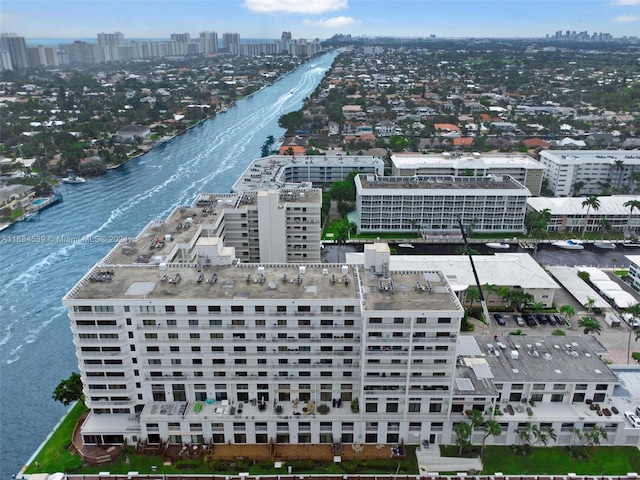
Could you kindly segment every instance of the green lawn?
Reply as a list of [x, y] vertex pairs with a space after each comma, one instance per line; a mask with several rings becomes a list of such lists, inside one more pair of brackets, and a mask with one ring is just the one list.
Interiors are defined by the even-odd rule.
[[86, 410], [84, 404], [78, 402], [70, 411], [27, 469], [25, 473], [29, 474], [33, 473], [50, 472], [64, 472], [73, 470], [79, 468], [82, 463], [81, 458], [69, 452], [68, 448], [72, 440], [73, 431], [77, 422]]
[[[625, 475], [629, 472], [636, 472], [640, 470], [640, 451], [633, 447], [598, 447], [589, 450], [589, 454], [587, 460], [574, 460], [569, 456], [565, 447], [532, 448], [530, 455], [524, 456], [514, 454], [509, 446], [486, 446], [482, 459], [484, 468], [483, 474], [492, 474], [499, 472], [512, 475], [516, 474], [521, 475], [557, 475], [571, 473], [575, 473], [579, 475]], [[458, 448], [454, 446], [445, 450], [456, 456]]]

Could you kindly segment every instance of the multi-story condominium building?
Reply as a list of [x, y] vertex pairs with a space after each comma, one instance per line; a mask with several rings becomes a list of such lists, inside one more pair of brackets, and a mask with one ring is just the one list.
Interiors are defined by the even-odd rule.
[[587, 151], [565, 150], [543, 150], [540, 154], [540, 163], [545, 166], [544, 179], [547, 180], [548, 189], [556, 196], [588, 195], [599, 194], [605, 189], [622, 193], [636, 193], [640, 185], [640, 150], [591, 150]]
[[442, 175], [465, 176], [509, 175], [529, 189], [532, 195], [539, 195], [541, 191], [543, 175], [545, 168], [542, 164], [527, 155], [515, 153], [511, 154], [483, 153], [445, 152], [441, 154], [418, 155], [414, 154], [397, 154], [391, 156], [392, 168], [392, 175], [399, 176], [437, 176]]
[[56, 49], [42, 45], [35, 47], [29, 47], [27, 48], [29, 59], [29, 63], [31, 67], [40, 66], [55, 66], [59, 65], [60, 61]]
[[640, 211], [624, 206], [628, 201], [637, 200], [639, 196], [621, 195], [613, 196], [599, 196], [598, 200], [600, 205], [598, 209], [590, 208], [587, 220], [587, 208], [582, 205], [587, 197], [571, 197], [567, 198], [537, 197], [529, 198], [527, 202], [529, 210], [539, 212], [547, 210], [551, 216], [546, 226], [549, 231], [555, 231], [582, 232], [585, 227], [584, 223], [588, 221], [586, 232], [600, 232], [602, 228], [602, 220], [608, 220], [611, 224], [611, 230], [616, 232], [635, 231], [640, 231]]
[[420, 232], [424, 235], [433, 234], [460, 233], [459, 218], [466, 227], [470, 226], [474, 231], [484, 233], [511, 232], [524, 232], [524, 219], [527, 199], [530, 195], [529, 190], [509, 176], [465, 177], [442, 176], [380, 177], [368, 174], [355, 177], [358, 218], [358, 232], [382, 232], [386, 231], [409, 232]]
[[25, 38], [12, 33], [4, 33], [0, 35], [0, 59], [2, 62], [0, 65], [0, 70], [8, 70], [23, 69], [29, 67], [29, 58]]
[[240, 40], [240, 34], [236, 33], [223, 33], [223, 47], [226, 51], [230, 51], [231, 47], [231, 45], [237, 45], [241, 43]]
[[[463, 310], [444, 273], [436, 270], [394, 270], [387, 244], [366, 245], [362, 264], [242, 264], [218, 237], [206, 236], [206, 221], [176, 231], [175, 244], [196, 250], [204, 261], [145, 262], [154, 255], [142, 254], [132, 242], [122, 242], [88, 273], [62, 300], [68, 308], [89, 414], [80, 429], [85, 444], [159, 443], [334, 443], [451, 443], [455, 424], [464, 420], [468, 409], [498, 415], [504, 432], [489, 443], [515, 443], [522, 422], [556, 428], [559, 443], [570, 444], [570, 428], [606, 427], [610, 443], [637, 444], [640, 431], [627, 426], [620, 412], [610, 410], [612, 397], [617, 378], [600, 358], [603, 348], [593, 336], [569, 338], [459, 336]], [[168, 223], [211, 215], [183, 208], [175, 211]], [[138, 242], [158, 240], [157, 224], [151, 223], [137, 238]], [[471, 440], [480, 444], [485, 433], [477, 431]]]
[[635, 289], [640, 290], [640, 255], [626, 255], [626, 257], [630, 262], [628, 274], [628, 281]]
[[218, 36], [216, 32], [204, 31], [199, 34], [200, 49], [201, 53], [207, 54], [214, 53], [218, 52]]
[[384, 175], [384, 162], [381, 158], [369, 156], [352, 156], [330, 155], [323, 156], [289, 155], [274, 155], [254, 160], [238, 179], [232, 190], [236, 192], [271, 188], [272, 189], [280, 188], [286, 185], [292, 185], [304, 183], [310, 183], [315, 187], [330, 186], [333, 182], [342, 181], [352, 172]]
[[98, 43], [100, 54], [100, 62], [111, 61], [117, 61], [126, 60], [129, 58], [122, 58], [120, 54], [121, 52], [121, 47], [126, 45], [124, 34], [120, 32], [116, 32], [114, 33], [101, 33], [97, 34]]

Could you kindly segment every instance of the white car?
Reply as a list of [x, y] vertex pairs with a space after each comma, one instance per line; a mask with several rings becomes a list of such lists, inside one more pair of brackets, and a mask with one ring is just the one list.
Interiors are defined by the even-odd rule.
[[624, 415], [625, 419], [630, 423], [632, 427], [636, 428], [640, 428], [640, 417], [631, 412], [625, 412]]

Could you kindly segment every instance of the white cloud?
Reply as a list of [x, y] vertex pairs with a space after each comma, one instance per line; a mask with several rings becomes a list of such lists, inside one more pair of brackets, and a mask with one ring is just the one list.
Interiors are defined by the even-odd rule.
[[629, 23], [636, 22], [640, 21], [640, 15], [632, 14], [628, 14], [626, 15], [622, 15], [614, 18], [613, 21], [617, 23]]
[[276, 12], [290, 13], [317, 14], [344, 9], [348, 7], [348, 0], [245, 0], [242, 6], [253, 12], [265, 13]]
[[613, 0], [612, 3], [614, 5], [621, 5], [625, 6], [632, 5], [640, 5], [640, 0]]
[[317, 20], [306, 19], [302, 22], [307, 26], [313, 26], [327, 28], [340, 28], [357, 23], [355, 19], [351, 17], [341, 16], [337, 16], [339, 17], [325, 18]]

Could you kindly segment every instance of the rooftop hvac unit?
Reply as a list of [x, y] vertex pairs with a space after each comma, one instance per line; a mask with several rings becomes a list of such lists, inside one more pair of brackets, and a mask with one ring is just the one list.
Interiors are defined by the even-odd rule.
[[349, 267], [346, 265], [344, 265], [340, 268], [342, 269], [342, 273], [343, 275], [347, 275], [349, 271]]
[[299, 275], [304, 275], [306, 272], [306, 266], [299, 266]]
[[519, 352], [516, 350], [511, 350], [511, 357], [512, 359], [517, 360], [519, 357]]

